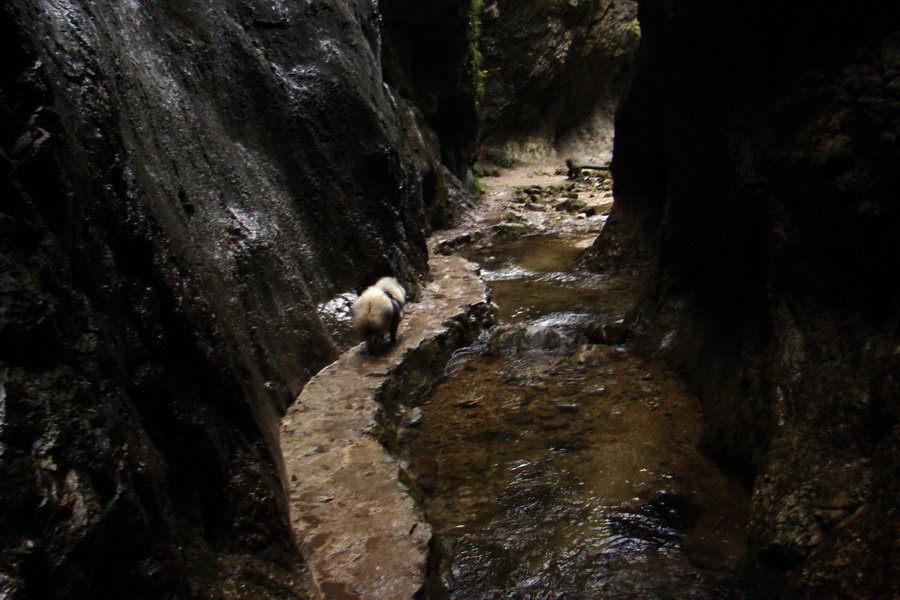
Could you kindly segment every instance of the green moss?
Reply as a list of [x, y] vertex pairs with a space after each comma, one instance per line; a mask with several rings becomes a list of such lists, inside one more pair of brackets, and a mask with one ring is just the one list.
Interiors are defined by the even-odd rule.
[[506, 168], [512, 168], [516, 165], [516, 160], [507, 154], [499, 150], [493, 149], [489, 149], [486, 154], [486, 157], [498, 166]]
[[478, 176], [475, 176], [473, 182], [471, 191], [473, 195], [479, 196], [479, 197], [485, 194], [487, 190], [485, 185]]
[[637, 18], [635, 18], [626, 25], [626, 31], [640, 38], [641, 33], [640, 28], [640, 24]]

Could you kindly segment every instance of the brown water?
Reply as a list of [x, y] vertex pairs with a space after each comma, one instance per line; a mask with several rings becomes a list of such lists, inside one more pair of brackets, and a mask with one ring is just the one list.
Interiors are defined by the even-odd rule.
[[634, 300], [637, 282], [580, 272], [572, 266], [589, 238], [555, 234], [491, 242], [467, 250], [467, 257], [480, 263], [500, 308], [501, 321], [528, 326], [530, 332], [563, 332], [568, 345], [546, 344], [547, 335], [532, 335], [544, 349], [504, 345], [504, 326], [480, 344], [456, 356], [442, 381], [422, 406], [421, 424], [406, 449], [427, 515], [436, 532], [432, 598], [477, 599], [572, 599], [741, 598], [729, 583], [730, 572], [745, 550], [743, 530], [748, 501], [743, 489], [697, 450], [702, 424], [698, 402], [677, 379], [653, 363], [630, 355], [624, 347], [579, 344], [587, 323], [621, 318]]
[[465, 257], [481, 265], [483, 278], [490, 284], [493, 298], [500, 308], [499, 320], [506, 323], [533, 322], [541, 324], [553, 324], [565, 319], [574, 324], [597, 320], [610, 320], [623, 315], [633, 302], [637, 283], [622, 276], [611, 278], [574, 269], [573, 265], [597, 234], [564, 235], [559, 232], [510, 240], [489, 241], [485, 244], [465, 251]]

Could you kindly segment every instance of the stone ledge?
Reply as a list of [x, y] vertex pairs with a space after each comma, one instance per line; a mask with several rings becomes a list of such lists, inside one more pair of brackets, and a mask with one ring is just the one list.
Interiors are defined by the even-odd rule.
[[399, 600], [412, 598], [423, 588], [431, 530], [415, 501], [400, 480], [400, 462], [384, 446], [392, 446], [405, 406], [404, 399], [423, 392], [440, 373], [453, 351], [472, 342], [492, 316], [487, 288], [478, 275], [477, 266], [458, 257], [433, 256], [430, 262], [432, 281], [427, 285], [420, 302], [408, 305], [397, 345], [381, 356], [370, 356], [360, 343], [312, 378], [281, 422], [281, 447], [284, 458], [292, 528], [321, 595], [325, 599]]

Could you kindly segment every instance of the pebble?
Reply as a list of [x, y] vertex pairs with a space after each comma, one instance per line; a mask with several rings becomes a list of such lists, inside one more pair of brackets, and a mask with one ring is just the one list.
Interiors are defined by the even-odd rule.
[[422, 409], [419, 407], [414, 407], [407, 412], [407, 422], [408, 426], [418, 426], [422, 424], [424, 417]]

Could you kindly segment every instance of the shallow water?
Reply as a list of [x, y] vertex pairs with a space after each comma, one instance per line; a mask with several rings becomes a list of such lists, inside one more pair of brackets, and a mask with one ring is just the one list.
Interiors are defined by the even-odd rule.
[[573, 269], [574, 264], [594, 236], [549, 234], [531, 236], [514, 240], [503, 240], [466, 251], [465, 257], [481, 265], [483, 278], [490, 284], [494, 300], [500, 307], [499, 318], [501, 322], [514, 323], [571, 315], [578, 323], [590, 319], [609, 319], [623, 315], [633, 300], [636, 283], [623, 276], [610, 279], [600, 275]]
[[[502, 353], [488, 342], [458, 354], [448, 368], [447, 375], [421, 407], [423, 419], [408, 449], [428, 520], [434, 525], [438, 563], [429, 597], [461, 599], [703, 598], [741, 598], [728, 584], [730, 571], [745, 551], [743, 529], [748, 502], [745, 491], [697, 450], [702, 425], [698, 402], [677, 379], [653, 363], [630, 355], [624, 348], [585, 344], [572, 351], [530, 349]], [[508, 241], [469, 250], [467, 257], [481, 263], [503, 321], [576, 330], [590, 321], [620, 319], [635, 297], [635, 281], [607, 280], [572, 268], [585, 242], [582, 238], [551, 235]]]

